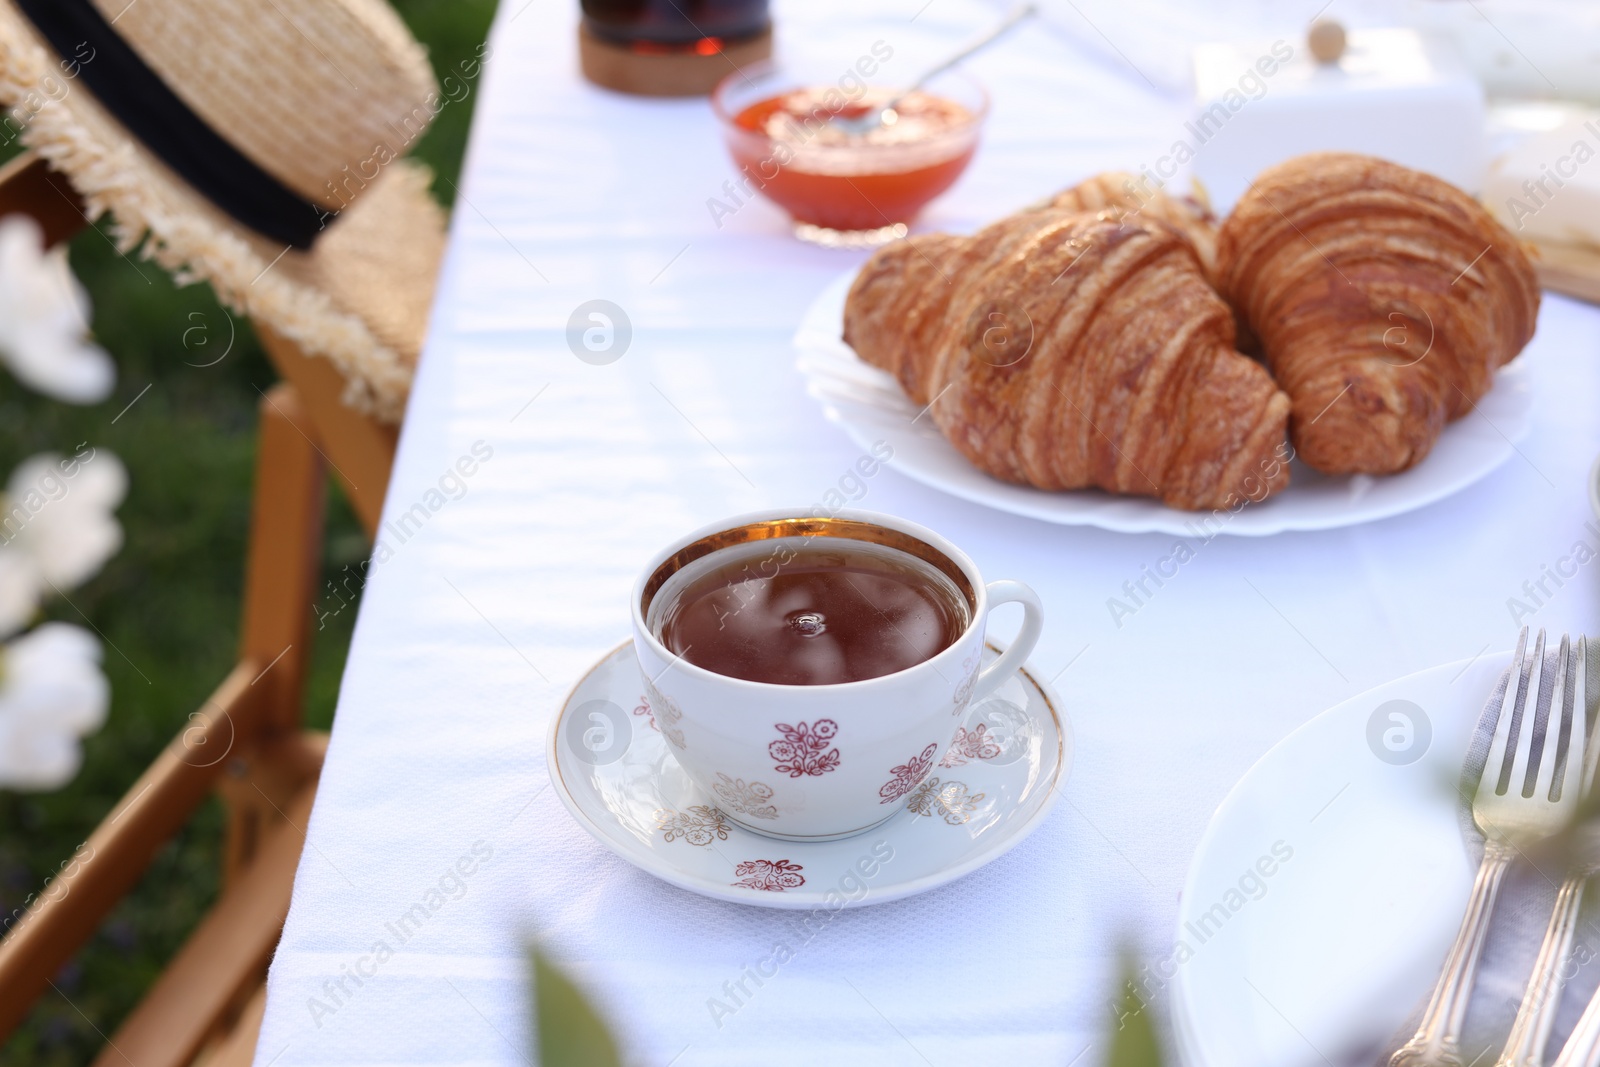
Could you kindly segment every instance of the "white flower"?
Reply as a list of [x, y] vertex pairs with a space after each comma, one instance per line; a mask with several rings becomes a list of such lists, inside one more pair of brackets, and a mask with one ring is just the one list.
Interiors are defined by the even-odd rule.
[[108, 353], [87, 339], [90, 304], [85, 290], [71, 272], [64, 246], [44, 251], [41, 227], [29, 216], [14, 214], [0, 220], [0, 361], [8, 365], [19, 381], [60, 401], [83, 404], [100, 402], [112, 394], [116, 370]]
[[127, 471], [113, 453], [91, 450], [68, 459], [49, 453], [33, 456], [15, 468], [7, 487], [7, 513], [0, 522], [10, 523], [23, 509], [28, 517], [17, 526], [6, 526], [6, 533], [14, 532], [12, 543], [32, 556], [46, 581], [62, 588], [73, 588], [92, 576], [122, 545], [122, 529], [112, 513], [127, 494]]
[[0, 647], [0, 789], [47, 790], [62, 787], [75, 775], [83, 759], [78, 739], [98, 729], [105, 720], [110, 694], [109, 684], [99, 668], [100, 648], [94, 637], [80, 627], [51, 621]]
[[27, 555], [19, 551], [0, 547], [0, 638], [24, 627], [37, 610], [43, 589], [37, 567]]
[[74, 588], [95, 574], [120, 547], [124, 534], [113, 513], [127, 491], [127, 472], [119, 460], [110, 452], [90, 450], [65, 460], [57, 454], [39, 454], [18, 465], [6, 488], [0, 513], [0, 637], [26, 624], [45, 593]]

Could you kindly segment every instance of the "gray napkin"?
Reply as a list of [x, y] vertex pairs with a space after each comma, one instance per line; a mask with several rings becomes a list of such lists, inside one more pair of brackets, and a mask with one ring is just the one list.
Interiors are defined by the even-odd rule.
[[[1512, 1026], [1555, 902], [1557, 891], [1566, 872], [1558, 857], [1535, 853], [1534, 857], [1515, 860], [1503, 881], [1480, 962], [1461, 1044], [1462, 1059], [1469, 1066], [1488, 1067], [1496, 1061]], [[1600, 983], [1600, 878], [1587, 887], [1572, 951], [1564, 969], [1568, 976], [1552, 1036], [1546, 1048], [1546, 1062], [1553, 1061]], [[1472, 797], [1487, 759], [1498, 720], [1497, 709], [1512, 710], [1503, 702], [1511, 673], [1508, 667], [1487, 701], [1463, 767], [1459, 790], [1464, 798]], [[1422, 990], [1409, 1020], [1383, 1046], [1362, 1054], [1351, 1062], [1386, 1067], [1390, 1056], [1415, 1033], [1433, 989]], [[1600, 642], [1590, 642], [1588, 661], [1579, 665], [1590, 737], [1594, 730], [1600, 686]], [[1560, 637], [1547, 646], [1538, 704], [1547, 706], [1553, 692]], [[1475, 868], [1483, 853], [1483, 841], [1465, 801], [1460, 814], [1462, 832]], [[1530, 725], [1537, 730], [1542, 724], [1537, 719]]]

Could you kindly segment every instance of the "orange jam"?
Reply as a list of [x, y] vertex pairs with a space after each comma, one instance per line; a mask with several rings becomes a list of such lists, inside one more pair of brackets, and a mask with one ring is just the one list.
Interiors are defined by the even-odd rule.
[[834, 117], [853, 118], [884, 107], [891, 95], [887, 90], [870, 90], [858, 99], [838, 104], [839, 90], [829, 87], [789, 91], [746, 107], [732, 121], [738, 132], [730, 136], [730, 149], [740, 168], [763, 194], [789, 211], [796, 221], [842, 231], [869, 230], [911, 221], [926, 203], [949, 187], [964, 170], [976, 149], [978, 125], [972, 112], [958, 102], [919, 90], [897, 100], [892, 123], [881, 123], [864, 133], [854, 133], [828, 121]]

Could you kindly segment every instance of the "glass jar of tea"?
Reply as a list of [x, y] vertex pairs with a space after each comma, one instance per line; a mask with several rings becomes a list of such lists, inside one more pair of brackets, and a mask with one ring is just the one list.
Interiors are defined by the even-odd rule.
[[767, 0], [582, 0], [582, 19], [579, 36], [581, 66], [587, 79], [608, 88], [646, 95], [705, 95], [731, 70], [771, 55], [772, 26]]

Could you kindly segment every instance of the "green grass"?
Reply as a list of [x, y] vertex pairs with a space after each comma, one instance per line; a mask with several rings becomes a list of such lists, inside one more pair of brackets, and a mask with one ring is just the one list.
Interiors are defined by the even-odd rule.
[[[91, 583], [46, 607], [46, 616], [94, 626], [104, 637], [104, 669], [114, 693], [107, 726], [86, 741], [84, 769], [68, 787], [49, 795], [0, 792], [0, 915], [9, 915], [48, 880], [230, 669], [235, 660], [259, 393], [276, 379], [247, 324], [239, 321], [229, 355], [214, 366], [196, 367], [220, 355], [234, 327], [205, 287], [177, 288], [155, 265], [118, 256], [100, 228], [80, 234], [69, 246], [72, 265], [94, 300], [94, 332], [120, 365], [117, 394], [97, 407], [71, 407], [32, 394], [0, 371], [0, 478], [28, 455], [43, 451], [74, 452], [82, 441], [116, 453], [130, 470], [131, 491], [119, 514], [127, 536], [124, 548]], [[223, 819], [219, 803], [211, 799], [167, 847], [76, 958], [61, 971], [19, 1032], [0, 1051], [0, 1067], [52, 1067], [87, 1063], [138, 1000], [217, 895]], [[427, 47], [441, 79], [477, 52], [493, 12], [492, 0], [398, 0], [396, 7]], [[344, 610], [316, 635], [305, 722], [319, 729], [330, 725], [355, 611]], [[415, 152], [439, 175], [434, 188], [446, 203], [458, 174], [477, 86], [469, 96], [445, 107]], [[331, 492], [324, 577], [364, 557], [368, 547], [347, 505]]]

